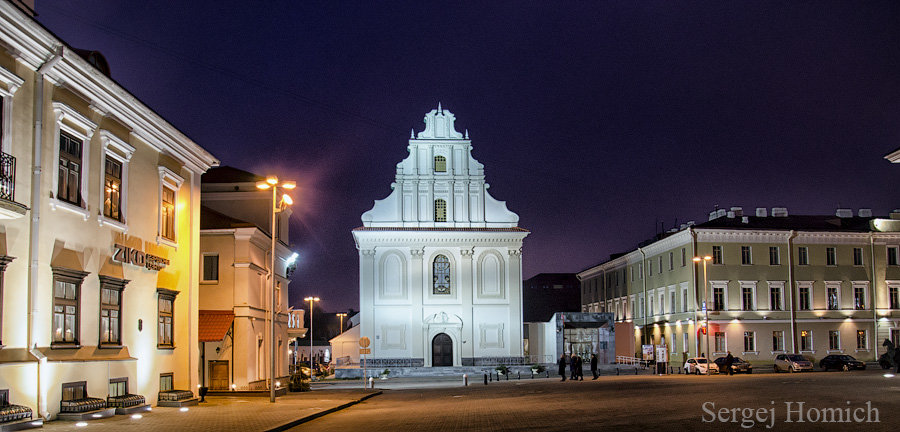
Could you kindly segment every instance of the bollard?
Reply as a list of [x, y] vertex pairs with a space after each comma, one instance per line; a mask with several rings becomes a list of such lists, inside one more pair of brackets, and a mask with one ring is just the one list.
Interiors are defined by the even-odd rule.
[[488, 379], [487, 374], [483, 374], [484, 378], [484, 385], [488, 385]]
[[468, 386], [468, 376], [469, 375], [465, 374], [463, 376], [463, 382], [464, 386]]
[[617, 366], [616, 371], [617, 371], [616, 375], [619, 376], [620, 374], [619, 368]]
[[489, 379], [490, 380], [488, 381], [493, 382], [493, 373], [488, 372], [490, 373], [488, 373]]
[[636, 368], [633, 370], [635, 371], [635, 375], [638, 375], [638, 369]]
[[368, 381], [369, 383], [369, 387], [370, 389], [374, 389], [374, 379], [373, 377], [369, 377]]
[[509, 379], [509, 375], [511, 374], [507, 373], [505, 374], [506, 378], [506, 381], [510, 380]]
[[521, 374], [519, 371], [517, 374], [517, 379], [521, 380], [519, 379], [521, 379]]

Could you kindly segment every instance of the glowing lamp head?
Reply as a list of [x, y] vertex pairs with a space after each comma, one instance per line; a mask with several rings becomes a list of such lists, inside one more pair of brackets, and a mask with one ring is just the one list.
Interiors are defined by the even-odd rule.
[[286, 181], [282, 183], [282, 187], [290, 190], [296, 188], [296, 183], [293, 181]]
[[700, 262], [701, 260], [701, 258], [699, 257], [694, 257], [692, 260], [695, 262]]
[[269, 183], [267, 184], [275, 186], [278, 182], [278, 178], [274, 176], [268, 176], [266, 179], [266, 183]]
[[270, 188], [270, 186], [267, 182], [261, 181], [256, 183], [256, 186], [258, 189], [265, 190]]
[[282, 199], [283, 203], [287, 205], [292, 205], [293, 203], [293, 199], [287, 194], [283, 194]]

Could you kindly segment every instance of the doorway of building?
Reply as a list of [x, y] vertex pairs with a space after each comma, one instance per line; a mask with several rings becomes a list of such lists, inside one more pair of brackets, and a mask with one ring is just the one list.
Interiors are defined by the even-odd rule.
[[210, 390], [229, 390], [229, 368], [228, 361], [211, 361], [210, 360], [209, 364]]
[[444, 333], [439, 333], [433, 338], [432, 345], [432, 366], [436, 367], [447, 366], [453, 366], [453, 349], [451, 337]]

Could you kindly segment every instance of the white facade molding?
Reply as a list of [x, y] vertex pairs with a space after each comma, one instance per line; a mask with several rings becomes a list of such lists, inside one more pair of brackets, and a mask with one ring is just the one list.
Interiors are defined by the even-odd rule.
[[[86, 221], [90, 216], [89, 198], [90, 168], [90, 144], [97, 125], [85, 116], [64, 103], [54, 101], [52, 104], [56, 120], [51, 147], [53, 151], [54, 158], [52, 162], [50, 204], [52, 210], [62, 209], [81, 216]], [[59, 180], [59, 141], [61, 132], [65, 132], [82, 142], [79, 189], [82, 207], [57, 199]]]
[[0, 135], [0, 143], [2, 143], [2, 151], [9, 154], [11, 150], [13, 106], [14, 99], [13, 97], [17, 90], [24, 84], [24, 80], [13, 73], [0, 66], [0, 83], [4, 84], [7, 88], [0, 87], [0, 103], [2, 103], [2, 118], [0, 118], [0, 127], [2, 127], [2, 135]]
[[[127, 221], [128, 217], [129, 179], [129, 163], [136, 149], [108, 130], [101, 129], [99, 133], [101, 144], [99, 164], [100, 170], [99, 195], [101, 202], [98, 211], [98, 222], [101, 226], [105, 225], [122, 232], [128, 232]], [[108, 218], [103, 214], [104, 210], [103, 202], [105, 195], [106, 157], [110, 157], [121, 164], [120, 209], [121, 221]]]
[[158, 195], [157, 206], [158, 220], [157, 231], [157, 244], [163, 244], [177, 249], [178, 241], [178, 236], [177, 229], [174, 234], [174, 239], [165, 238], [162, 234], [163, 220], [162, 206], [163, 192], [163, 188], [167, 187], [173, 190], [174, 194], [175, 213], [174, 214], [174, 226], [178, 227], [178, 221], [181, 216], [177, 207], [179, 190], [185, 179], [170, 169], [163, 166], [158, 167], [159, 179]]

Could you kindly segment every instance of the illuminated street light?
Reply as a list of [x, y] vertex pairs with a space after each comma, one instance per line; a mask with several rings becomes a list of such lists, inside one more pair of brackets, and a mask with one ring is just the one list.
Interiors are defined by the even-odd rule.
[[708, 293], [707, 262], [713, 259], [708, 255], [701, 258], [698, 256], [694, 257], [693, 261], [698, 263], [703, 262], [704, 282], [704, 294], [703, 301], [704, 325], [706, 329], [705, 334], [705, 342], [706, 350], [705, 354], [707, 361], [707, 375], [710, 375], [710, 368], [709, 363], [711, 357], [709, 349], [709, 335], [710, 329], [708, 315], [708, 304], [707, 306]]
[[310, 341], [310, 382], [312, 382], [313, 372], [313, 302], [317, 302], [321, 300], [317, 297], [313, 297], [312, 296], [304, 298], [304, 301], [308, 301], [310, 304], [310, 327], [308, 335], [309, 335]]
[[276, 216], [288, 206], [292, 205], [293, 201], [289, 195], [283, 192], [281, 203], [278, 202], [278, 196], [277, 194], [279, 186], [285, 189], [294, 189], [297, 184], [293, 181], [286, 181], [279, 183], [277, 176], [267, 176], [266, 181], [261, 181], [256, 184], [257, 188], [264, 190], [272, 189], [272, 215], [270, 228], [271, 242], [271, 257], [269, 273], [270, 281], [270, 326], [269, 330], [270, 356], [269, 386], [270, 392], [270, 402], [275, 402], [275, 378], [276, 358], [275, 335], [275, 309], [276, 305], [275, 292], [275, 266], [276, 244]]
[[340, 334], [342, 334], [344, 329], [343, 326], [343, 320], [347, 315], [347, 313], [338, 313], [336, 314], [340, 319]]

